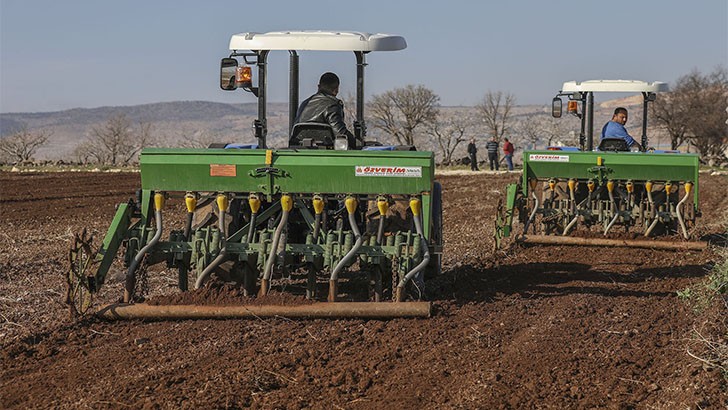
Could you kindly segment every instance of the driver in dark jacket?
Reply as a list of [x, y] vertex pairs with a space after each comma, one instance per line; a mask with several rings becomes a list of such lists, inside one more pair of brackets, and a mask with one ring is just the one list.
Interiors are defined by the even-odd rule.
[[[320, 78], [318, 86], [318, 92], [302, 102], [297, 112], [294, 124], [305, 122], [311, 122], [329, 124], [333, 129], [335, 137], [346, 136], [350, 148], [356, 147], [356, 141], [354, 135], [348, 130], [344, 121], [344, 117], [343, 102], [336, 97], [339, 90], [340, 81], [337, 75], [330, 72], [326, 72]], [[290, 145], [298, 145], [299, 142], [291, 140]]]

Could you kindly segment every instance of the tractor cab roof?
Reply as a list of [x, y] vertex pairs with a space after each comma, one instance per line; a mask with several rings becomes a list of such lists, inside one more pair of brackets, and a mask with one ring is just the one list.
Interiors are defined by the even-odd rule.
[[[568, 112], [577, 116], [581, 120], [580, 149], [589, 151], [593, 150], [594, 118], [594, 93], [610, 92], [623, 93], [641, 93], [643, 97], [642, 124], [642, 131], [641, 146], [645, 149], [648, 141], [646, 133], [647, 125], [648, 102], [655, 101], [657, 93], [669, 91], [667, 83], [656, 81], [651, 83], [635, 80], [590, 80], [581, 82], [573, 81], [564, 82], [561, 90], [552, 101], [552, 115], [560, 118], [562, 106], [561, 96], [567, 96], [569, 100], [568, 107]], [[581, 101], [581, 112], [577, 107]]]
[[564, 83], [562, 87], [562, 93], [583, 92], [638, 92], [655, 93], [668, 91], [668, 86], [666, 83], [657, 81], [650, 83], [642, 81], [632, 80], [590, 80], [581, 82], [573, 81], [569, 81]]
[[230, 50], [301, 50], [324, 51], [356, 51], [360, 52], [381, 51], [395, 51], [404, 49], [407, 45], [405, 40], [402, 36], [378, 33], [368, 33], [349, 31], [278, 31], [263, 33], [249, 32], [232, 35], [229, 46]]

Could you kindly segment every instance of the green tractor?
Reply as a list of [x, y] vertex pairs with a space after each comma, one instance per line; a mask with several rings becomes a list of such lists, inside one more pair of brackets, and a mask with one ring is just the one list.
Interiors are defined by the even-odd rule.
[[[368, 52], [404, 50], [406, 39], [395, 35], [352, 32], [293, 31], [233, 34], [230, 43], [231, 55], [221, 61], [220, 81], [223, 91], [244, 90], [258, 98], [258, 114], [253, 123], [254, 144], [214, 144], [208, 149], [145, 148], [140, 155], [141, 187], [136, 199], [120, 205], [100, 248], [95, 252], [86, 234], [76, 237], [70, 253], [69, 302], [81, 313], [89, 307], [90, 296], [101, 288], [120, 248], [127, 269], [123, 302], [100, 310], [105, 317], [199, 317], [280, 315], [314, 317], [352, 317], [429, 316], [431, 303], [423, 301], [423, 277], [439, 273], [442, 248], [442, 202], [440, 185], [434, 179], [434, 154], [409, 147], [389, 146], [367, 140], [364, 116], [364, 72]], [[293, 122], [298, 106], [299, 52], [311, 50], [353, 52], [356, 60], [356, 118], [353, 129], [361, 146], [352, 146], [324, 126], [296, 127]], [[214, 279], [240, 282], [246, 296], [264, 296], [274, 289], [304, 295], [308, 300], [345, 303], [314, 303], [297, 306], [266, 306], [260, 303], [244, 307], [150, 306], [139, 302], [139, 280], [149, 266], [162, 263], [175, 270], [180, 291], [201, 287]], [[290, 132], [304, 132], [299, 145], [276, 148], [267, 146], [266, 88], [268, 54], [280, 50], [290, 54]], [[168, 226], [163, 215], [169, 201], [188, 211], [179, 226]]]
[[[647, 133], [648, 104], [656, 99], [657, 93], [667, 91], [666, 83], [619, 80], [596, 80], [579, 82], [566, 82], [552, 102], [552, 115], [557, 118], [562, 117], [562, 96], [568, 99], [567, 112], [581, 118], [580, 147], [549, 147], [545, 150], [525, 151], [523, 155], [523, 172], [521, 182], [507, 186], [506, 202], [499, 207], [495, 237], [496, 247], [500, 247], [502, 239], [511, 235], [516, 209], [521, 228], [517, 240], [528, 243], [612, 246], [636, 246], [669, 248], [704, 247], [706, 243], [685, 241], [691, 238], [691, 228], [699, 215], [698, 200], [698, 155], [650, 148]], [[598, 146], [594, 147], [594, 92], [642, 93], [643, 109], [641, 143], [630, 148], [623, 138], [602, 138]], [[679, 235], [680, 239], [674, 242], [668, 239]], [[656, 236], [664, 239], [655, 241]]]

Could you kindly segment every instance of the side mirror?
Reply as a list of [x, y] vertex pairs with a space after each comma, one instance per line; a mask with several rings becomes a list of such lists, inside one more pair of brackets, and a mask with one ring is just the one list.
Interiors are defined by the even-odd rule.
[[233, 58], [224, 58], [221, 60], [220, 71], [220, 86], [222, 90], [230, 91], [237, 89], [236, 74], [238, 66], [238, 61]]
[[560, 118], [562, 115], [562, 101], [559, 97], [555, 97], [552, 101], [552, 117], [556, 118]]

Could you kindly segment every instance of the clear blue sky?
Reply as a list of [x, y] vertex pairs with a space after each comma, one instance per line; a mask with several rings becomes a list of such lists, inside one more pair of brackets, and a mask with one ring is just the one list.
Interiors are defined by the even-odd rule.
[[[695, 68], [706, 73], [721, 65], [728, 65], [728, 2], [724, 0], [677, 1], [673, 0], [616, 0], [598, 1], [568, 0], [492, 1], [368, 0], [359, 2], [311, 0], [299, 1], [79, 0], [0, 0], [0, 112], [33, 112], [182, 100], [201, 100], [225, 102], [251, 102], [255, 99], [248, 93], [220, 91], [217, 81], [219, 59], [226, 56], [230, 34], [241, 32], [304, 29], [349, 30], [398, 34], [406, 37], [409, 47], [401, 52], [370, 54], [367, 75], [367, 96], [408, 84], [422, 84], [436, 91], [443, 105], [472, 105], [480, 101], [487, 90], [513, 92], [519, 104], [547, 104], [565, 80], [630, 79], [671, 82]], [[312, 93], [320, 72], [334, 70], [342, 77], [342, 94], [353, 92], [354, 58], [350, 53], [302, 53], [302, 97]], [[287, 53], [271, 54], [269, 94], [272, 100], [284, 102], [287, 97]]]

